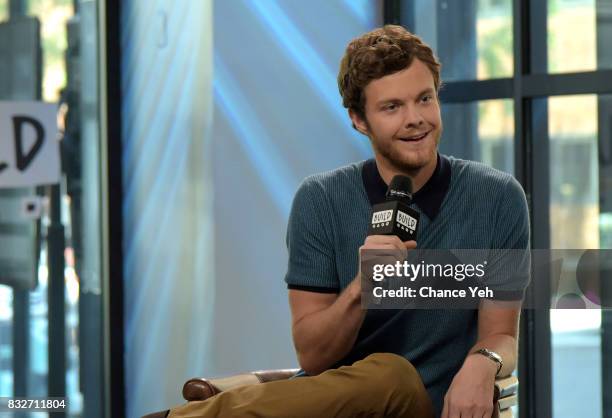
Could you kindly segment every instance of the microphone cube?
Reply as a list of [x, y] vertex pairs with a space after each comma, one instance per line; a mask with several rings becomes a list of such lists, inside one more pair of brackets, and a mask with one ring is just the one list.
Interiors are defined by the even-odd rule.
[[400, 201], [389, 201], [372, 206], [372, 215], [368, 230], [368, 235], [396, 235], [403, 241], [416, 240], [420, 215], [417, 211]]

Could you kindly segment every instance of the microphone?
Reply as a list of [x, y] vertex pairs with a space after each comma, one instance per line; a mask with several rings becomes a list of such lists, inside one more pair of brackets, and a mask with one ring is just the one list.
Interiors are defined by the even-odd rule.
[[372, 216], [368, 231], [368, 235], [397, 235], [402, 241], [417, 240], [417, 233], [420, 216], [417, 211], [409, 207], [412, 200], [412, 184], [411, 180], [408, 176], [400, 175], [395, 175], [389, 185], [386, 195], [386, 202], [374, 205], [372, 208]]

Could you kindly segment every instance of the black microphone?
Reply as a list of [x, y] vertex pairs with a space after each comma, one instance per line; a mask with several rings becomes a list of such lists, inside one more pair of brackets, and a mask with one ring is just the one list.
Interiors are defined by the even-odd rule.
[[407, 176], [395, 175], [388, 187], [386, 195], [386, 202], [374, 205], [372, 208], [372, 216], [368, 231], [368, 235], [396, 235], [403, 241], [416, 240], [419, 220], [420, 216], [417, 211], [409, 207], [412, 200], [412, 184], [411, 179]]

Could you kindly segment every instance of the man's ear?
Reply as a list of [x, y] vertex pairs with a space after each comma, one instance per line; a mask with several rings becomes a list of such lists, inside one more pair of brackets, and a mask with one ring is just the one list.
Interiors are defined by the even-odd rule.
[[361, 133], [369, 137], [369, 131], [367, 122], [363, 119], [358, 116], [354, 111], [349, 109], [349, 116], [352, 122], [354, 127]]

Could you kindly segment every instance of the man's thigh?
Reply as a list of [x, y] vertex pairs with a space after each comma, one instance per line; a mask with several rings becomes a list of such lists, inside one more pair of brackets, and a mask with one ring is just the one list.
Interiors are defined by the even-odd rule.
[[402, 357], [388, 353], [375, 353], [351, 365], [328, 370], [316, 376], [308, 376], [236, 388], [220, 394], [206, 401], [192, 402], [171, 411], [169, 418], [220, 417], [312, 418], [396, 417], [429, 418], [433, 417], [433, 407], [419, 375], [411, 363]]

